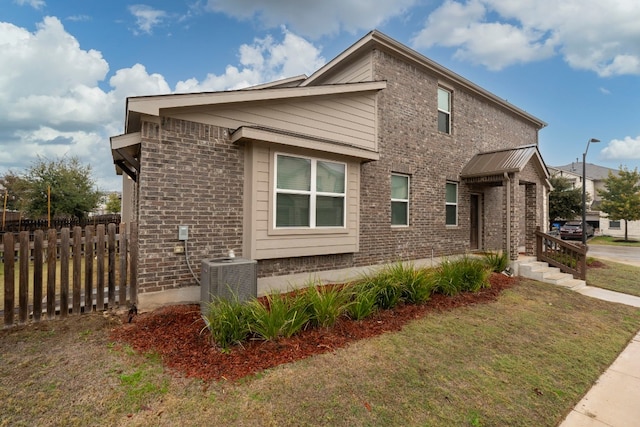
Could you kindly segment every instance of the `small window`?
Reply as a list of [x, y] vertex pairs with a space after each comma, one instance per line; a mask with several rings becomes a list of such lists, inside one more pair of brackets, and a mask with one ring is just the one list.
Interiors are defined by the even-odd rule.
[[409, 176], [404, 175], [392, 174], [391, 179], [391, 224], [394, 226], [409, 226]]
[[446, 185], [446, 225], [457, 225], [458, 209], [458, 187], [457, 183], [447, 182]]
[[438, 88], [438, 131], [449, 134], [451, 133], [451, 92], [442, 88]]
[[346, 164], [286, 155], [276, 155], [275, 226], [280, 228], [291, 227], [313, 228], [320, 227], [345, 227]]
[[619, 220], [613, 221], [615, 220], [610, 220], [609, 223], [609, 228], [612, 229], [620, 229], [621, 225], [620, 221]]

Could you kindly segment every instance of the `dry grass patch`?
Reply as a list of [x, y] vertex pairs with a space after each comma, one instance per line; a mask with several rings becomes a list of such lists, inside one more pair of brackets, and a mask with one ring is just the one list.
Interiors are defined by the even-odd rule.
[[[346, 348], [268, 370], [235, 383], [186, 380], [161, 371], [159, 361], [125, 351], [112, 351], [107, 339], [110, 322], [96, 315], [85, 316], [78, 328], [70, 319], [0, 331], [0, 425], [277, 425], [281, 426], [326, 425], [421, 425], [440, 426], [463, 425], [556, 425], [584, 394], [640, 328], [640, 309], [599, 301], [564, 289], [532, 281], [526, 281], [503, 293], [496, 302], [465, 307], [446, 312], [432, 312], [396, 332], [357, 342]], [[121, 378], [139, 378], [146, 393], [132, 398], [132, 390]]]

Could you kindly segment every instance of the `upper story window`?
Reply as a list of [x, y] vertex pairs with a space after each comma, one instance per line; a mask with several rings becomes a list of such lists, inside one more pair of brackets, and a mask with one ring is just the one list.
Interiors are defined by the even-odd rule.
[[451, 92], [442, 88], [438, 88], [438, 131], [450, 134], [451, 132]]
[[457, 183], [451, 182], [447, 182], [446, 185], [446, 225], [457, 225], [458, 209], [458, 187]]
[[395, 226], [409, 226], [409, 176], [396, 174], [391, 174], [391, 224]]
[[275, 221], [276, 228], [294, 227], [305, 228], [328, 227], [344, 227], [345, 223], [346, 169], [346, 164], [304, 157], [276, 154]]

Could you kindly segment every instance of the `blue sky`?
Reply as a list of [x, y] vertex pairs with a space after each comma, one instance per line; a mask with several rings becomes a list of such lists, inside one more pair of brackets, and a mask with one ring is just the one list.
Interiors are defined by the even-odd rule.
[[47, 158], [75, 155], [91, 166], [100, 190], [120, 189], [120, 179], [115, 176], [109, 149], [109, 137], [123, 132], [125, 100], [127, 96], [236, 89], [294, 75], [310, 74], [374, 28], [379, 30], [548, 123], [540, 133], [540, 148], [545, 162], [551, 166], [564, 165], [581, 158], [590, 137], [603, 141], [590, 146], [587, 161], [611, 168], [640, 166], [640, 4], [637, 0], [455, 0], [441, 1], [419, 0], [270, 0], [164, 0], [149, 2], [66, 0], [0, 0], [0, 174], [23, 171], [39, 156]]

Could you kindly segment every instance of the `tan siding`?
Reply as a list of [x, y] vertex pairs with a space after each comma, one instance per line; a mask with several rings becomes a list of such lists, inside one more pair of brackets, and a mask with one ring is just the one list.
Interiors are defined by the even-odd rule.
[[347, 67], [340, 70], [326, 79], [321, 82], [327, 84], [350, 83], [370, 81], [373, 81], [372, 63], [370, 54], [367, 53], [356, 60]]
[[[258, 169], [255, 174], [255, 199], [253, 203], [254, 221], [252, 228], [254, 232], [252, 254], [254, 259], [264, 259], [295, 256], [306, 256], [326, 254], [348, 253], [356, 251], [358, 247], [358, 206], [359, 172], [360, 166], [357, 161], [346, 161], [348, 173], [347, 180], [347, 203], [346, 227], [334, 233], [324, 229], [308, 230], [273, 230], [270, 221], [270, 197], [272, 182], [268, 171], [274, 169], [270, 167], [275, 152], [285, 152], [274, 148], [270, 150], [267, 145], [256, 144], [253, 146], [254, 164]], [[295, 150], [295, 154], [301, 154], [313, 157], [326, 158], [320, 154]], [[346, 159], [335, 159], [342, 161]]]
[[235, 129], [242, 126], [257, 125], [320, 138], [339, 141], [358, 147], [375, 150], [376, 123], [375, 118], [376, 111], [375, 92], [366, 94], [350, 94], [338, 96], [315, 98], [311, 100], [294, 100], [266, 105], [259, 103], [247, 104], [231, 104], [224, 107], [215, 107], [172, 115], [172, 117]]

